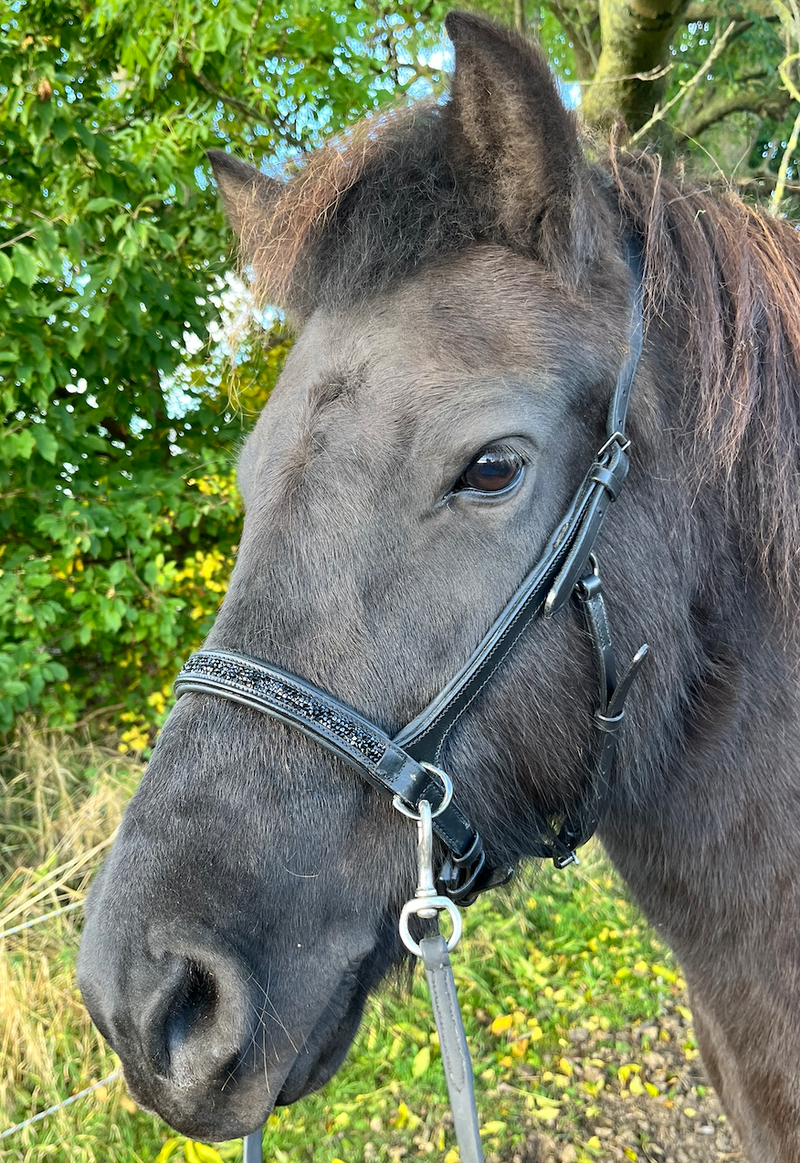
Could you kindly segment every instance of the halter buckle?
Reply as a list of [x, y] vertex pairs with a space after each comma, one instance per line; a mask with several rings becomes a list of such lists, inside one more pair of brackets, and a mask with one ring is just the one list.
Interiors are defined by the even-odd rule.
[[631, 445], [631, 440], [619, 431], [615, 431], [606, 441], [598, 451], [596, 459], [599, 461], [614, 443], [618, 444], [621, 451], [626, 453]]

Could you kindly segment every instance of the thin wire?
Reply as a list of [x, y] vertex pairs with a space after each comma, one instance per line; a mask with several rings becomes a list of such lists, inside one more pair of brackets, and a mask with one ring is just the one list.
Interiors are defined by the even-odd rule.
[[29, 1126], [48, 1117], [63, 1108], [86, 1096], [100, 1087], [118, 1078], [123, 1074], [121, 1068], [104, 1079], [97, 1082], [82, 1091], [22, 1122], [11, 1127], [0, 1133], [0, 1140], [4, 1139]]
[[50, 919], [78, 908], [84, 904], [83, 900], [79, 900], [35, 918], [17, 926], [4, 930], [0, 930], [0, 940], [7, 937], [32, 927], [42, 922]]

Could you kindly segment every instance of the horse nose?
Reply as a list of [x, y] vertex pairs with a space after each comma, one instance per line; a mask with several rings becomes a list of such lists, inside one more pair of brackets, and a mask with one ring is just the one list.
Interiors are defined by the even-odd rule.
[[172, 1090], [200, 1086], [233, 1073], [244, 1058], [252, 1041], [252, 1023], [256, 1009], [251, 993], [253, 977], [246, 962], [209, 931], [165, 928], [152, 931], [136, 947], [112, 944], [92, 932], [91, 920], [84, 935], [79, 965], [79, 984], [89, 1011], [99, 1029], [123, 1058], [129, 1086], [147, 1102], [154, 1087]]

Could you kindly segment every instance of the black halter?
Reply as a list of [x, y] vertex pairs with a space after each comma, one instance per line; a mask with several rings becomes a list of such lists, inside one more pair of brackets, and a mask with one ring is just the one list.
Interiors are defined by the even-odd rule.
[[[640, 648], [619, 682], [598, 567], [592, 552], [608, 508], [617, 499], [629, 467], [625, 424], [631, 388], [642, 348], [641, 268], [638, 255], [629, 244], [626, 255], [632, 277], [630, 345], [613, 391], [607, 421], [607, 437], [544, 552], [459, 673], [413, 721], [392, 738], [350, 708], [309, 683], [266, 662], [233, 652], [204, 650], [190, 656], [174, 683], [177, 698], [190, 691], [214, 694], [254, 708], [302, 731], [346, 762], [383, 793], [398, 797], [415, 812], [423, 799], [436, 811], [446, 796], [437, 766], [449, 733], [492, 678], [499, 665], [531, 621], [558, 613], [572, 595], [582, 610], [593, 643], [599, 678], [599, 704], [594, 716], [593, 772], [588, 795], [573, 812], [562, 812], [558, 820], [540, 819], [540, 835], [531, 847], [530, 856], [551, 857], [559, 868], [576, 861], [575, 850], [592, 836], [608, 803], [617, 738], [624, 719], [623, 703], [648, 648]], [[514, 872], [509, 866], [491, 867], [477, 832], [453, 798], [434, 818], [433, 827], [449, 853], [438, 876], [441, 890], [457, 903], [470, 904], [481, 891], [506, 882]]]

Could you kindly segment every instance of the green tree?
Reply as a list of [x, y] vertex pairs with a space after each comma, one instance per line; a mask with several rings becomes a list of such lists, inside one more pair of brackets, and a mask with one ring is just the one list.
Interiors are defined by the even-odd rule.
[[15, 713], [36, 707], [69, 722], [90, 707], [123, 703], [131, 719], [149, 704], [154, 716], [163, 708], [166, 683], [180, 656], [208, 630], [239, 531], [232, 465], [248, 414], [259, 409], [274, 379], [284, 345], [278, 324], [265, 348], [239, 351], [235, 407], [223, 342], [209, 355], [208, 327], [231, 296], [228, 236], [205, 159], [205, 148], [229, 146], [252, 159], [288, 157], [425, 76], [425, 66], [404, 67], [421, 35], [399, 15], [387, 23], [363, 6], [298, 3], [286, 8], [272, 0], [220, 0], [214, 5], [178, 0], [170, 4], [109, 0], [87, 6], [72, 0], [3, 3], [0, 24], [0, 117], [2, 121], [0, 208], [0, 494], [0, 729], [8, 728]]

